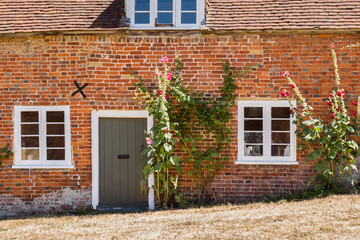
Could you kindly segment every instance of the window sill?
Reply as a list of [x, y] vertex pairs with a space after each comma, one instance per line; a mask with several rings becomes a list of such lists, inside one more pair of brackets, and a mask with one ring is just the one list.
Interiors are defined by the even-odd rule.
[[71, 169], [75, 168], [74, 165], [51, 165], [47, 166], [31, 165], [13, 165], [12, 168], [15, 169]]
[[297, 165], [300, 164], [296, 161], [261, 161], [257, 160], [251, 161], [242, 160], [238, 160], [234, 163], [236, 164], [243, 165]]

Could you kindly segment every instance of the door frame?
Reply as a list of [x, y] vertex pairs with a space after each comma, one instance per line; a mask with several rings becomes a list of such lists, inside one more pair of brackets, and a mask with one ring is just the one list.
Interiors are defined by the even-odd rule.
[[[147, 130], [149, 133], [153, 125], [153, 117], [149, 115], [147, 110], [132, 111], [114, 110], [105, 110], [97, 111], [95, 110], [91, 112], [91, 136], [92, 144], [92, 206], [95, 210], [98, 206], [99, 202], [99, 118], [143, 118], [147, 119]], [[152, 173], [148, 180], [149, 193], [148, 194], [148, 209], [155, 210], [154, 195], [154, 190], [152, 187], [154, 184], [154, 177]]]

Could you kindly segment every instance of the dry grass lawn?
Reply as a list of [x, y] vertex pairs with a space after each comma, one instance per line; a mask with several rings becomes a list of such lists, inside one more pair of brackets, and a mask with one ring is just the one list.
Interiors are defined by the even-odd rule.
[[181, 210], [158, 211], [132, 214], [101, 214], [97, 215], [49, 217], [38, 217], [8, 220], [0, 220], [0, 239], [360, 239], [360, 196], [352, 195], [339, 195], [320, 199], [306, 200], [295, 202], [261, 203], [242, 205], [229, 205]]

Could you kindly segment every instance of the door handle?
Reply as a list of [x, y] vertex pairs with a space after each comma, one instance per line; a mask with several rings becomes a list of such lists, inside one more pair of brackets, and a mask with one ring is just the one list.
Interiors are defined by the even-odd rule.
[[129, 159], [129, 154], [124, 154], [122, 155], [118, 155], [118, 159]]

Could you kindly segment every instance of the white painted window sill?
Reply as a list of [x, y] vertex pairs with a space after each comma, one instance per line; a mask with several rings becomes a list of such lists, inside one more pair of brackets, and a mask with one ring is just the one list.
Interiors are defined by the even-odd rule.
[[235, 164], [244, 165], [297, 165], [300, 164], [296, 161], [257, 161], [259, 160], [249, 161], [239, 160], [235, 162]]
[[31, 165], [13, 165], [12, 168], [15, 169], [71, 169], [75, 168], [74, 165], [51, 165], [47, 166]]

